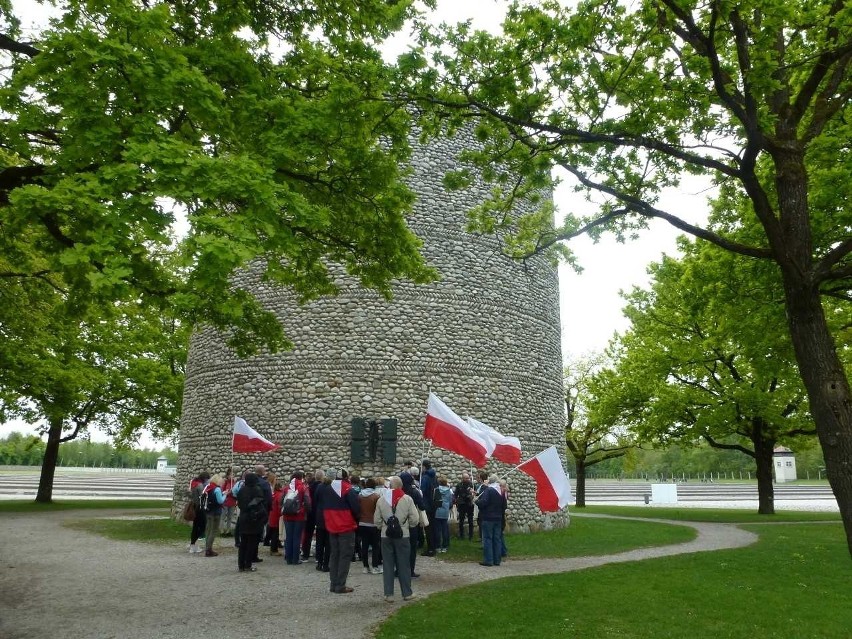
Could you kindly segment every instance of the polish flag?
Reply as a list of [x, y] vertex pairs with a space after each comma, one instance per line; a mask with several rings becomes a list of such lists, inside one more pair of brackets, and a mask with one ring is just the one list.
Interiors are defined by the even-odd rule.
[[437, 397], [434, 393], [429, 393], [427, 412], [423, 434], [424, 438], [431, 440], [432, 444], [440, 448], [454, 452], [469, 460], [478, 467], [484, 467], [488, 458], [487, 451], [488, 445], [484, 437], [476, 431]]
[[552, 446], [520, 465], [516, 468], [536, 479], [536, 500], [542, 512], [555, 512], [561, 510], [569, 503], [571, 490], [569, 480], [564, 470], [555, 445]]
[[521, 460], [521, 445], [520, 440], [516, 437], [503, 435], [491, 427], [470, 417], [466, 419], [472, 428], [483, 434], [492, 442], [492, 447], [488, 452], [488, 456], [513, 466], [519, 464]]
[[264, 438], [247, 424], [245, 420], [235, 415], [233, 428], [232, 449], [233, 452], [244, 453], [267, 452], [279, 449], [280, 446]]

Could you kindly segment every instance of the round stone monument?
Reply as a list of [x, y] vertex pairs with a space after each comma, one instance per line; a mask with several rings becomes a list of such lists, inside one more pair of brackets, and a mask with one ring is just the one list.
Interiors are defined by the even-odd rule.
[[[181, 423], [175, 503], [182, 502], [189, 479], [201, 470], [222, 471], [231, 463], [241, 468], [263, 462], [280, 476], [299, 468], [311, 473], [316, 468], [343, 467], [362, 477], [396, 474], [406, 461], [428, 457], [453, 486], [462, 471], [476, 471], [466, 459], [430, 446], [422, 437], [428, 394], [431, 390], [461, 416], [472, 416], [505, 434], [520, 437], [525, 459], [554, 444], [564, 456], [564, 417], [557, 267], [542, 256], [520, 263], [504, 257], [494, 236], [479, 236], [466, 232], [466, 212], [484, 199], [489, 187], [479, 180], [463, 191], [448, 192], [441, 183], [445, 173], [458, 168], [457, 154], [474, 140], [462, 134], [414, 147], [409, 185], [418, 196], [408, 225], [423, 240], [422, 254], [440, 272], [440, 280], [428, 285], [396, 282], [391, 302], [342, 274], [338, 279], [340, 294], [300, 306], [286, 290], [262, 281], [256, 270], [241, 271], [235, 279], [253, 291], [279, 318], [294, 346], [293, 350], [241, 359], [228, 350], [218, 332], [203, 329], [193, 337], [189, 353]], [[536, 507], [534, 483], [516, 470], [507, 476], [510, 492], [508, 522], [513, 530], [531, 530], [567, 524], [567, 512], [545, 515]], [[269, 454], [235, 455], [230, 451], [234, 415], [283, 448]], [[503, 477], [512, 467], [492, 460], [485, 469]]]

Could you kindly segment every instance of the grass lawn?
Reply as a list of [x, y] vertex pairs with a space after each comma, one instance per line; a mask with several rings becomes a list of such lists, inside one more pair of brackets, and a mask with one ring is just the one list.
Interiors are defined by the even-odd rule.
[[841, 521], [840, 512], [808, 511], [777, 511], [775, 515], [760, 515], [753, 509], [723, 509], [701, 508], [610, 506], [588, 506], [582, 509], [576, 509], [572, 512], [595, 514], [606, 514], [623, 516], [701, 522], [738, 523], [797, 522], [816, 521]]
[[[540, 532], [532, 534], [506, 534], [506, 543], [511, 557], [515, 558], [591, 556], [616, 553], [637, 548], [657, 546], [688, 542], [695, 538], [697, 532], [687, 527], [637, 521], [585, 518], [572, 518], [570, 526], [566, 528]], [[477, 541], [462, 541], [452, 537], [449, 552], [440, 556], [449, 561], [482, 561], [482, 550]], [[451, 522], [451, 536], [458, 530]]]
[[119, 519], [97, 518], [70, 521], [63, 523], [66, 527], [93, 533], [112, 539], [123, 541], [138, 541], [156, 543], [187, 542], [189, 529], [186, 523], [173, 521], [170, 517], [168, 509], [150, 513], [154, 518], [148, 519]]
[[167, 508], [170, 502], [163, 500], [129, 500], [125, 499], [105, 500], [84, 500], [57, 500], [47, 504], [37, 503], [31, 500], [0, 500], [0, 513], [27, 513], [52, 512], [64, 510], [87, 509], [149, 509], [153, 508], [160, 509]]
[[613, 565], [569, 573], [503, 579], [436, 595], [401, 609], [379, 628], [376, 639], [415, 639], [434, 636], [434, 619], [440, 617], [441, 634], [456, 639], [473, 638], [556, 637], [612, 639], [848, 639], [852, 634], [852, 567], [841, 523], [742, 526], [760, 535], [758, 544], [740, 549], [702, 553]]

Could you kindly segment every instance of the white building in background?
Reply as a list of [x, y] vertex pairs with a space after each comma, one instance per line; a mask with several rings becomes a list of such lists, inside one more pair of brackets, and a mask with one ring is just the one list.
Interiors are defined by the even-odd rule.
[[797, 473], [794, 453], [788, 448], [781, 446], [774, 447], [773, 456], [776, 483], [783, 483], [797, 480]]
[[161, 456], [157, 458], [156, 472], [174, 475], [176, 474], [177, 468], [176, 466], [169, 466], [167, 458], [165, 456]]

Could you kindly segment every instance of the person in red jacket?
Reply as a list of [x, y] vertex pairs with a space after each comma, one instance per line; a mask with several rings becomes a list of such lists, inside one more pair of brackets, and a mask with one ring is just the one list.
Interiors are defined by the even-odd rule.
[[290, 482], [284, 492], [282, 507], [285, 531], [285, 545], [284, 556], [286, 564], [297, 565], [303, 563], [300, 557], [300, 550], [302, 534], [311, 504], [310, 492], [304, 480], [304, 471], [298, 470], [292, 474]]
[[230, 493], [236, 482], [234, 468], [230, 466], [226, 472], [222, 489], [226, 496], [221, 518], [221, 526], [220, 531], [222, 537], [229, 537], [233, 535], [235, 514], [237, 502], [236, 497]]
[[281, 500], [285, 493], [282, 483], [279, 481], [274, 481], [273, 486], [272, 503], [267, 524], [267, 537], [270, 541], [270, 554], [274, 556], [281, 556], [280, 545], [280, 536], [279, 523], [281, 516], [281, 509], [280, 511]]
[[360, 515], [360, 505], [358, 495], [348, 480], [348, 471], [341, 468], [336, 471], [336, 479], [331, 482], [330, 489], [322, 492], [324, 511], [324, 523], [329, 535], [330, 552], [329, 569], [331, 592], [341, 594], [354, 592], [352, 588], [346, 585], [355, 543], [355, 535]]

